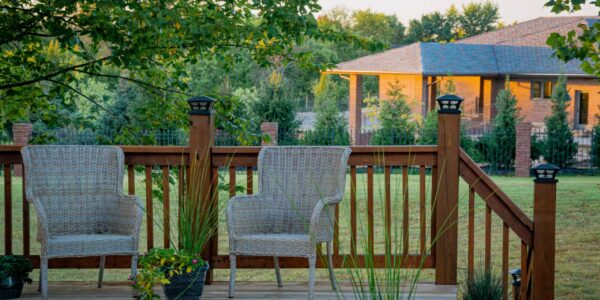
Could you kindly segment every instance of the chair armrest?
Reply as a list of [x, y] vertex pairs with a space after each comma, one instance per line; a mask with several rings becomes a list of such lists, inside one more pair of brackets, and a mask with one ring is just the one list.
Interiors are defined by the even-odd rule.
[[38, 230], [42, 230], [38, 234], [38, 235], [41, 239], [41, 241], [47, 241], [50, 237], [48, 218], [45, 211], [44, 207], [40, 199], [36, 198], [28, 198], [29, 202], [33, 203], [33, 204], [35, 208], [38, 219]]
[[137, 238], [139, 238], [140, 229], [143, 217], [143, 208], [139, 197], [135, 195], [119, 195], [117, 199], [117, 206], [115, 209], [117, 228], [114, 228], [115, 231], [121, 233], [121, 234], [132, 235]]
[[261, 232], [266, 227], [265, 222], [265, 202], [260, 195], [242, 195], [231, 198], [228, 202], [226, 214], [227, 216], [228, 233], [230, 239], [240, 234]]
[[325, 198], [318, 201], [313, 210], [309, 230], [309, 234], [311, 238], [315, 238], [318, 240], [328, 239], [326, 236], [330, 235], [333, 231], [333, 225], [335, 221], [334, 211], [335, 207], [342, 199], [338, 197], [328, 197], [330, 198]]

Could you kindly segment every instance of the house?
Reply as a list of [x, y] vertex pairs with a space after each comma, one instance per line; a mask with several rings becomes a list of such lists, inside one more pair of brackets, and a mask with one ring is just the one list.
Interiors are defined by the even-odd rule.
[[350, 130], [356, 142], [361, 130], [362, 76], [377, 76], [379, 81], [379, 99], [386, 99], [391, 88], [399, 85], [406, 96], [416, 118], [420, 119], [435, 107], [435, 98], [442, 93], [447, 80], [452, 80], [457, 94], [464, 98], [463, 118], [476, 123], [489, 123], [495, 116], [495, 96], [504, 87], [507, 75], [512, 93], [516, 96], [523, 120], [542, 127], [544, 119], [551, 111], [550, 98], [554, 84], [561, 73], [568, 77], [568, 88], [572, 103], [569, 107], [570, 120], [574, 128], [593, 126], [597, 121], [596, 115], [600, 113], [600, 84], [597, 78], [583, 72], [578, 61], [562, 62], [552, 56], [552, 49], [546, 45], [546, 40], [552, 32], [565, 33], [578, 28], [579, 24], [593, 24], [599, 17], [543, 17], [450, 43], [417, 43], [341, 63], [335, 69], [326, 70], [327, 74], [338, 74], [349, 80], [349, 113]]

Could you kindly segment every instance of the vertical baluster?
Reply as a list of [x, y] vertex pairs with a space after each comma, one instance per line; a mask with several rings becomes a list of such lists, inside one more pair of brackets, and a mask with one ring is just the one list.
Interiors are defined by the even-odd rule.
[[404, 201], [403, 208], [403, 255], [407, 256], [409, 249], [409, 213], [408, 180], [408, 166], [402, 166], [402, 175], [403, 197]]
[[374, 254], [374, 208], [373, 204], [374, 185], [373, 172], [374, 174], [373, 166], [368, 166], [367, 169], [367, 205], [368, 227], [368, 249], [371, 254]]
[[491, 209], [492, 208], [487, 205], [486, 204], [485, 225], [485, 259], [484, 257], [485, 263], [485, 271], [489, 271], [491, 267]]
[[529, 269], [528, 260], [528, 248], [526, 244], [522, 240], [521, 245], [521, 280], [520, 295], [520, 299], [527, 299], [528, 275], [528, 267]]
[[30, 255], [30, 220], [29, 203], [26, 198], [26, 184], [25, 173], [23, 170], [22, 177], [22, 203], [23, 225], [23, 253], [26, 257]]
[[471, 277], [474, 272], [474, 237], [475, 229], [474, 225], [475, 219], [475, 192], [473, 188], [469, 188], [469, 200], [468, 223], [468, 276]]
[[503, 295], [503, 299], [506, 300], [508, 293], [508, 271], [509, 265], [508, 267], [509, 261], [509, 228], [507, 224], [503, 222], [503, 226], [502, 249], [502, 275]]
[[163, 193], [163, 229], [164, 233], [163, 240], [163, 248], [169, 248], [170, 244], [170, 193], [169, 170], [169, 166], [162, 166], [162, 173], [163, 179], [162, 177]]
[[253, 168], [252, 166], [248, 166], [246, 170], [246, 176], [247, 194], [251, 195], [252, 193], [253, 195]]
[[425, 187], [426, 183], [425, 174], [425, 166], [421, 165], [419, 168], [419, 174], [420, 202], [419, 209], [420, 215], [419, 213], [420, 225], [420, 252], [423, 256], [426, 252], [426, 191]]
[[339, 204], [335, 206], [334, 215], [334, 227], [333, 246], [333, 251], [334, 255], [338, 255], [339, 253]]
[[[219, 177], [219, 171], [218, 167], [212, 167], [211, 174], [211, 197], [210, 201], [212, 205], [218, 205], [219, 201], [218, 181]], [[219, 247], [218, 238], [219, 234], [218, 225], [217, 225], [217, 229], [211, 239], [210, 247], [212, 255], [219, 255]], [[219, 217], [217, 213], [214, 213], [212, 217], [214, 223], [212, 224], [218, 224], [218, 219]], [[234, 170], [234, 178], [233, 182], [235, 187], [235, 167]]]
[[351, 176], [350, 197], [350, 201], [351, 235], [351, 254], [356, 256], [357, 234], [357, 219], [356, 212], [357, 214], [356, 207], [356, 174], [357, 176], [356, 166], [351, 166], [350, 170]]
[[431, 232], [430, 236], [431, 244], [431, 255], [435, 258], [436, 253], [436, 249], [433, 245], [437, 234], [436, 223], [436, 212], [437, 190], [438, 181], [437, 176], [437, 166], [432, 166], [431, 171]]
[[129, 165], [127, 166], [128, 170], [128, 194], [131, 195], [135, 195], [135, 170], [133, 165]]
[[391, 223], [391, 210], [392, 212], [391, 204], [391, 166], [385, 166], [385, 215], [386, 245], [386, 254], [391, 257], [392, 253], [391, 244], [392, 246]]
[[232, 166], [230, 166], [229, 169], [229, 196], [230, 198], [235, 196], [236, 194], [236, 168]]
[[147, 237], [147, 249], [149, 250], [154, 247], [153, 240], [153, 219], [152, 184], [152, 167], [147, 165], [145, 167], [146, 193], [146, 201]]
[[5, 255], [12, 255], [12, 189], [11, 166], [7, 162], [4, 166], [4, 187], [5, 201], [4, 206], [5, 240]]

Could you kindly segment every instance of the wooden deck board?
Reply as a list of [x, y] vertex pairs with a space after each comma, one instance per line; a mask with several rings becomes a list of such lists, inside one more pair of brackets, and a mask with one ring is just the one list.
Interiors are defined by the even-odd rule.
[[[125, 282], [106, 282], [103, 287], [98, 289], [95, 282], [49, 282], [49, 293], [50, 299], [85, 299], [128, 300], [132, 299], [130, 287]], [[292, 300], [306, 299], [308, 284], [304, 282], [284, 282], [283, 288], [278, 288], [275, 282], [237, 282], [235, 299], [288, 299]], [[437, 286], [431, 283], [419, 283], [414, 299], [426, 300], [433, 299], [457, 299], [457, 288], [453, 286]], [[349, 283], [341, 283], [343, 293], [335, 294], [328, 282], [316, 282], [315, 299], [357, 299], [352, 293], [352, 288]], [[211, 285], [206, 285], [202, 299], [227, 299], [228, 286], [227, 282], [215, 282]], [[25, 287], [21, 299], [40, 299], [41, 294], [37, 290], [37, 283]], [[156, 288], [162, 293], [162, 288]]]

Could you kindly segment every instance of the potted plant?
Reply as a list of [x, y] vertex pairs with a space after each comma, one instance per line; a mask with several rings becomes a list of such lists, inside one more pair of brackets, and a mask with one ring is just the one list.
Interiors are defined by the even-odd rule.
[[176, 224], [179, 232], [177, 244], [171, 243], [170, 249], [162, 249], [158, 248], [152, 249], [140, 259], [140, 271], [134, 278], [130, 278], [130, 284], [138, 293], [138, 299], [160, 299], [153, 289], [156, 284], [162, 284], [164, 292], [168, 299], [199, 299], [202, 294], [206, 275], [209, 265], [200, 255], [218, 228], [218, 205], [212, 200], [216, 193], [208, 194], [210, 186], [205, 180], [210, 174], [210, 168], [204, 168], [207, 155], [204, 160], [195, 155], [191, 160], [189, 172], [187, 176], [189, 180], [184, 193], [180, 195], [179, 217]]
[[15, 299], [20, 297], [21, 295], [24, 283], [32, 284], [32, 280], [29, 276], [29, 274], [33, 269], [30, 261], [22, 256], [6, 255], [8, 256], [0, 256], [0, 299]]

